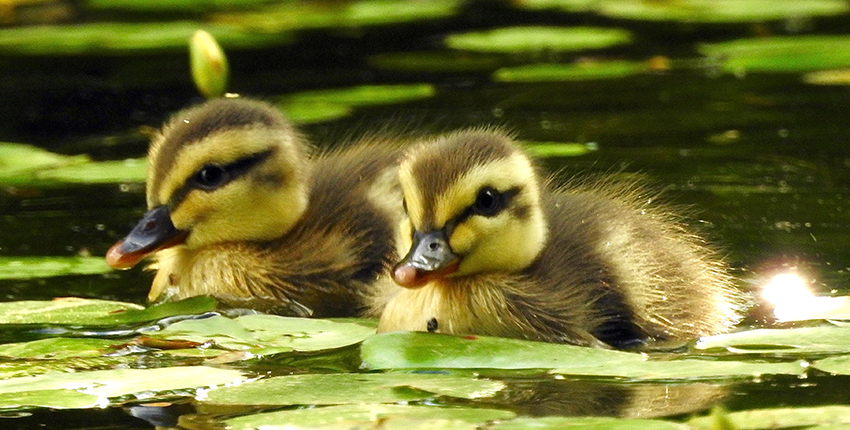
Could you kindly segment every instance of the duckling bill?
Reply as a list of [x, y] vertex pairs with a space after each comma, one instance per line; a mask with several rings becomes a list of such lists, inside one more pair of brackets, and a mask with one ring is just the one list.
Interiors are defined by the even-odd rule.
[[398, 148], [377, 139], [367, 139], [359, 144], [311, 155], [316, 152], [276, 108], [260, 101], [244, 99], [219, 99], [179, 112], [169, 120], [151, 144], [146, 189], [148, 210], [128, 235], [107, 251], [106, 259], [111, 268], [131, 268], [145, 258], [153, 261], [150, 267], [156, 271], [149, 296], [151, 302], [176, 299], [208, 294], [231, 306], [298, 316], [350, 316], [365, 313], [370, 299], [394, 257], [393, 228], [402, 214], [400, 192], [395, 182]]
[[738, 321], [739, 299], [722, 259], [698, 236], [689, 230], [673, 209], [656, 203], [656, 195], [631, 181], [583, 179], [558, 187], [542, 177], [529, 157], [504, 132], [477, 129], [443, 136], [409, 149], [399, 168], [399, 179], [404, 195], [407, 217], [401, 224], [398, 242], [401, 255], [406, 255], [393, 269], [391, 276], [399, 287], [388, 294], [378, 331], [409, 330], [502, 336], [592, 346], [624, 348], [669, 341], [679, 341], [727, 331]]

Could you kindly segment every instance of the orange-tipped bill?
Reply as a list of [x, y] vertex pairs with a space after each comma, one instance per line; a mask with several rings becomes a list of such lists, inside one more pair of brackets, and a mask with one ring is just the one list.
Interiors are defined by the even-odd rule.
[[402, 287], [411, 288], [418, 288], [423, 286], [433, 279], [438, 279], [449, 275], [457, 270], [460, 259], [457, 255], [453, 253], [443, 230], [436, 230], [427, 233], [415, 232], [410, 252], [393, 269], [392, 275], [395, 282]]
[[128, 269], [133, 267], [143, 258], [156, 251], [184, 243], [189, 233], [175, 228], [171, 220], [168, 208], [164, 206], [160, 206], [147, 212], [138, 223], [125, 238], [115, 243], [106, 253], [106, 261], [109, 266], [115, 269]]

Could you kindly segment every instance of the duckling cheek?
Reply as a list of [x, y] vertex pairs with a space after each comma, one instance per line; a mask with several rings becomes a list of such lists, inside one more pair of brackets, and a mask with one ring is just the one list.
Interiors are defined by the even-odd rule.
[[476, 236], [476, 229], [473, 225], [473, 220], [468, 220], [467, 222], [456, 226], [453, 231], [449, 240], [450, 247], [456, 254], [463, 255], [468, 254], [470, 250], [474, 248], [477, 239]]

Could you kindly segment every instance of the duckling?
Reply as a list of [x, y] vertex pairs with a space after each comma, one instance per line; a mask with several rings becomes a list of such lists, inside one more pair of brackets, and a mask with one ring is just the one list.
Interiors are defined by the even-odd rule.
[[148, 298], [152, 302], [209, 294], [229, 306], [296, 316], [328, 317], [358, 315], [368, 307], [367, 301], [394, 258], [393, 227], [402, 216], [401, 197], [395, 178], [398, 149], [374, 137], [345, 149], [329, 150], [310, 159], [311, 147], [282, 114], [268, 103], [245, 99], [219, 99], [176, 113], [153, 140], [149, 152], [149, 171], [146, 185], [147, 213], [124, 239], [115, 243], [105, 255], [112, 268], [128, 269], [150, 255], [156, 272]]
[[657, 196], [633, 182], [610, 179], [580, 180], [559, 187], [543, 177], [536, 166], [505, 132], [490, 129], [472, 129], [445, 135], [411, 148], [398, 166], [407, 215], [401, 222], [397, 242], [403, 258], [393, 269], [392, 278], [400, 286], [383, 298], [386, 303], [377, 331], [409, 330], [488, 335], [611, 348], [629, 348], [682, 340], [728, 331], [738, 320], [739, 299], [722, 259], [669, 208], [655, 203]]

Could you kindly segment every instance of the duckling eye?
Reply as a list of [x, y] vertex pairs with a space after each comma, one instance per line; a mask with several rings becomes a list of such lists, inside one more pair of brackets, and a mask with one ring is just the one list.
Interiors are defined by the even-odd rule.
[[213, 165], [208, 165], [199, 170], [195, 176], [195, 180], [199, 187], [203, 189], [210, 190], [217, 188], [224, 184], [227, 180], [227, 173], [225, 169], [219, 166]]
[[486, 216], [492, 216], [496, 214], [505, 207], [505, 203], [504, 196], [496, 190], [490, 187], [485, 187], [480, 190], [476, 198], [473, 208], [475, 213]]

